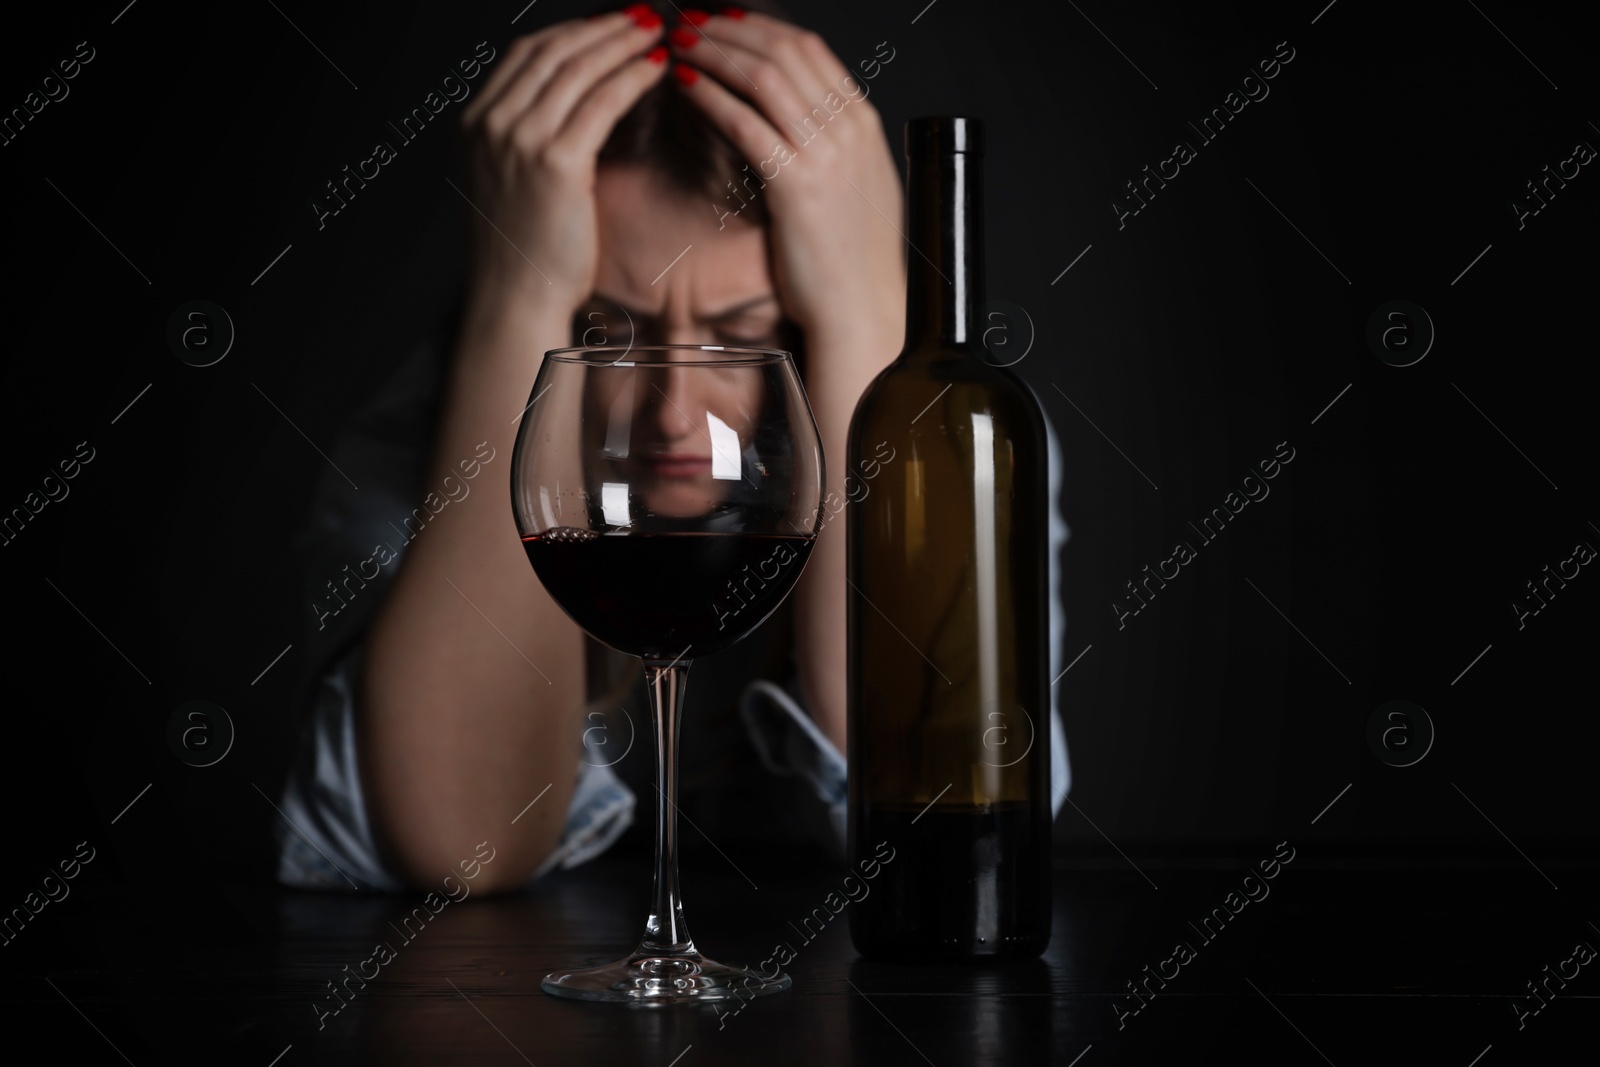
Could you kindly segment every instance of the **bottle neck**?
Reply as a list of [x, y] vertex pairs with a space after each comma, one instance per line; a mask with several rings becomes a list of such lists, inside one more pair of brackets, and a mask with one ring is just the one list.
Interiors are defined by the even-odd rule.
[[909, 231], [907, 320], [905, 358], [935, 354], [928, 350], [946, 347], [976, 347], [983, 331], [976, 318], [983, 301], [983, 252], [981, 158], [977, 153], [925, 151], [908, 159], [907, 198]]

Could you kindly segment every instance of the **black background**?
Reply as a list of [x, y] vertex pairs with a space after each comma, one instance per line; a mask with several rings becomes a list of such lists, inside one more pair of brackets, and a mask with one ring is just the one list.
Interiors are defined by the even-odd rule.
[[[1595, 177], [1586, 168], [1520, 230], [1508, 202], [1581, 141], [1598, 144], [1591, 47], [1566, 8], [1540, 13], [1500, 3], [1406, 9], [1347, 0], [1332, 5], [993, 5], [913, 2], [795, 6], [850, 67], [888, 41], [895, 57], [870, 86], [898, 156], [903, 121], [914, 114], [969, 113], [987, 121], [989, 292], [1031, 320], [1032, 348], [1016, 367], [1045, 403], [1065, 448], [1068, 629], [1060, 684], [1075, 784], [1056, 826], [1059, 848], [1075, 857], [1253, 854], [1289, 835], [1322, 856], [1593, 857], [1595, 838], [1591, 567], [1519, 629], [1509, 600], [1583, 540], [1600, 546], [1590, 434]], [[315, 645], [283, 557], [328, 466], [317, 452], [420, 334], [433, 329], [460, 284], [462, 215], [452, 106], [320, 231], [307, 202], [484, 39], [501, 52], [510, 37], [592, 9], [556, 0], [481, 5], [216, 5], [114, 2], [50, 10], [0, 37], [0, 108], [19, 106], [40, 75], [87, 39], [96, 56], [0, 155], [6, 211], [2, 511], [10, 512], [83, 440], [96, 457], [0, 554], [6, 620], [6, 908], [86, 838], [126, 877], [191, 882], [231, 868], [269, 877], [268, 837], [297, 714], [293, 694]], [[1255, 502], [1121, 630], [1109, 603], [1285, 440], [1296, 456]], [[227, 759], [207, 769], [184, 766], [167, 746], [168, 716], [192, 698], [223, 705], [239, 733]], [[220, 364], [188, 367], [167, 346], [168, 316], [194, 298], [226, 307], [238, 336]], [[1367, 744], [1368, 716], [1392, 698], [1425, 707], [1437, 737], [1417, 765], [1387, 767]], [[1425, 307], [1438, 334], [1424, 360], [1389, 366], [1367, 344], [1368, 316], [1395, 298]], [[1186, 128], [1285, 40], [1295, 56], [1210, 146]], [[1120, 230], [1109, 201], [1184, 138], [1199, 156]]]

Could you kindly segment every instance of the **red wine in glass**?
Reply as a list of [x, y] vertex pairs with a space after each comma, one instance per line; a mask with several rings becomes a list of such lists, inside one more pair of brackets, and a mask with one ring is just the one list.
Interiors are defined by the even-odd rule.
[[587, 633], [618, 651], [644, 658], [674, 656], [688, 648], [696, 657], [722, 650], [751, 633], [778, 607], [802, 572], [815, 536], [702, 532], [597, 534], [588, 530], [557, 528], [522, 538], [528, 558], [545, 587]]

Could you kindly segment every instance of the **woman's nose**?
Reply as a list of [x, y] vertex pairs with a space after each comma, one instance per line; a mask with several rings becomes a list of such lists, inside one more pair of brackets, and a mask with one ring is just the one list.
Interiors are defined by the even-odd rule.
[[668, 365], [658, 369], [652, 381], [655, 404], [655, 418], [662, 436], [668, 440], [676, 440], [694, 433], [700, 427], [701, 417], [697, 410], [698, 404], [692, 387], [694, 373], [691, 367]]

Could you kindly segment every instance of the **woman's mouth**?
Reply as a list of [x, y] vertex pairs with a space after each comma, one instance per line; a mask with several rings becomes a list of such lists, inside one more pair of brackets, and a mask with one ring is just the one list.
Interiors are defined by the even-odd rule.
[[673, 454], [648, 455], [643, 458], [651, 471], [659, 477], [688, 479], [702, 477], [711, 471], [712, 465], [711, 458], [685, 453], [671, 453]]

